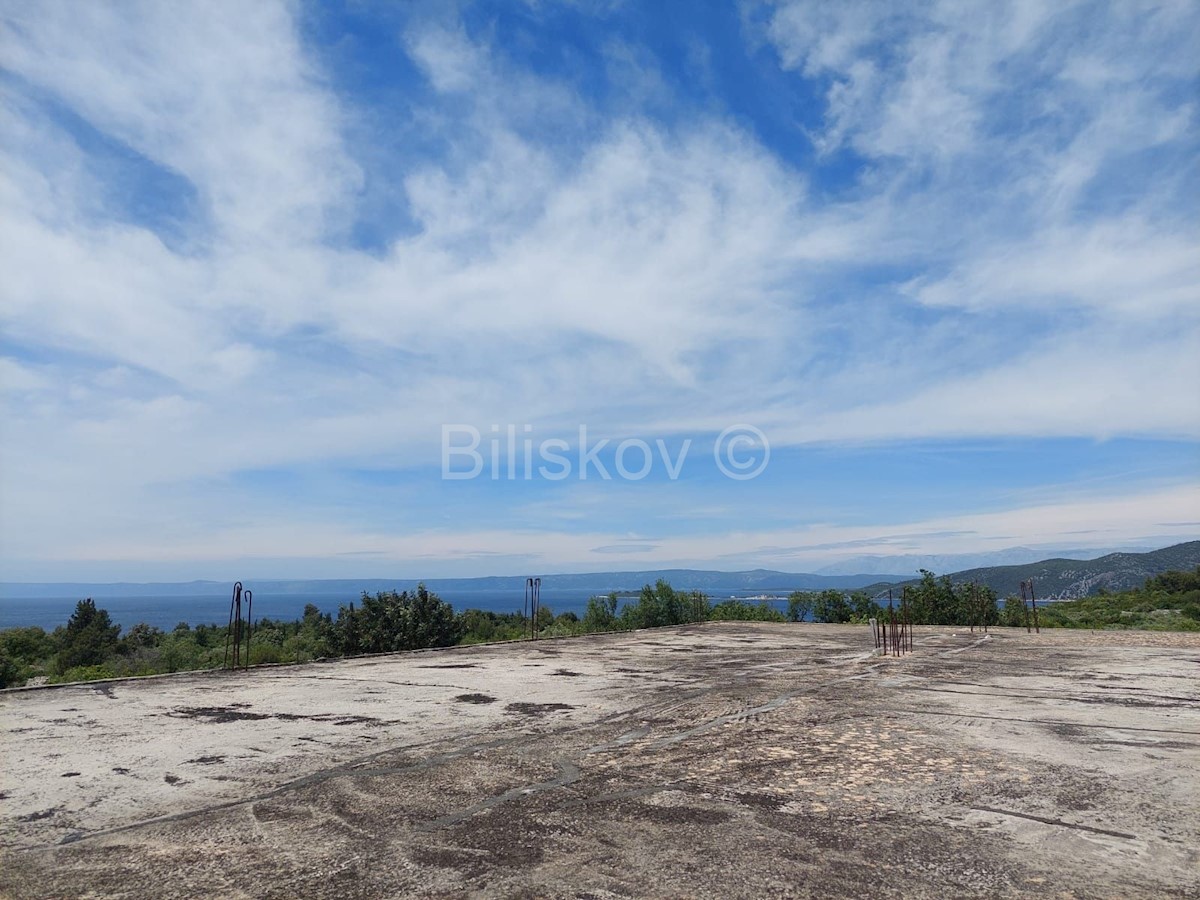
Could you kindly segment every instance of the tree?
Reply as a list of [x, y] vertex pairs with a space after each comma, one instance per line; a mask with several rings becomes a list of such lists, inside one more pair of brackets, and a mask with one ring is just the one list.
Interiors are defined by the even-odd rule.
[[135, 625], [127, 631], [121, 641], [123, 652], [130, 653], [145, 648], [151, 648], [157, 646], [163, 638], [163, 633], [160, 629], [143, 622]]
[[1026, 623], [1026, 606], [1023, 601], [1015, 597], [1010, 596], [1005, 600], [1002, 613], [1000, 617], [1001, 622], [1004, 626], [1013, 627], [1025, 627]]
[[964, 624], [974, 626], [987, 626], [1000, 624], [1000, 614], [995, 591], [990, 586], [974, 583], [957, 585], [958, 606], [954, 624]]
[[22, 628], [11, 628], [0, 631], [0, 652], [6, 652], [9, 657], [24, 667], [30, 668], [39, 666], [53, 656], [55, 649], [55, 642], [41, 627], [31, 626]]
[[605, 631], [614, 629], [617, 624], [616, 610], [618, 603], [618, 595], [614, 591], [605, 597], [593, 597], [589, 598], [583, 620], [584, 631]]
[[361, 652], [362, 642], [359, 625], [359, 617], [353, 602], [346, 606], [340, 606], [338, 616], [333, 629], [333, 643], [340, 655], [348, 656], [357, 654]]
[[750, 603], [746, 601], [734, 598], [725, 600], [713, 605], [709, 611], [709, 617], [714, 621], [755, 621], [782, 622], [786, 621], [785, 615], [779, 611], [770, 607], [766, 600], [755, 603]]
[[790, 593], [788, 597], [788, 620], [794, 622], [805, 621], [812, 612], [815, 600], [813, 593], [796, 590]]
[[844, 594], [836, 589], [827, 589], [816, 596], [814, 604], [814, 619], [819, 622], [832, 623], [841, 623], [850, 622], [853, 612]]
[[55, 658], [55, 671], [59, 674], [79, 666], [98, 666], [114, 653], [117, 647], [120, 626], [112, 624], [107, 610], [98, 609], [92, 599], [88, 598], [79, 602], [66, 627], [60, 634], [60, 648]]
[[1176, 571], [1169, 571], [1147, 579], [1144, 586], [1147, 591], [1161, 591], [1171, 594], [1179, 594], [1200, 590], [1200, 565], [1194, 572]]
[[[709, 598], [701, 592], [676, 590], [664, 579], [659, 579], [654, 586], [644, 585], [637, 600], [624, 606], [614, 624], [626, 630], [673, 625], [703, 621], [709, 617]], [[609, 612], [615, 613], [616, 595], [612, 593], [607, 600], [593, 598], [596, 602], [589, 601], [589, 608], [593, 613], [593, 621], [601, 622], [606, 620]]]
[[869, 594], [862, 591], [856, 591], [851, 594], [849, 602], [852, 610], [852, 620], [861, 623], [867, 623], [869, 619], [878, 615], [880, 608]]
[[0, 688], [23, 685], [27, 677], [22, 666], [10, 656], [4, 647], [0, 645]]
[[332, 642], [343, 654], [383, 652], [450, 646], [458, 642], [464, 632], [463, 622], [455, 614], [451, 605], [427, 590], [424, 584], [419, 584], [415, 591], [381, 592], [373, 596], [365, 592], [361, 595], [361, 606], [357, 611], [353, 605], [340, 608], [338, 619], [332, 630]]

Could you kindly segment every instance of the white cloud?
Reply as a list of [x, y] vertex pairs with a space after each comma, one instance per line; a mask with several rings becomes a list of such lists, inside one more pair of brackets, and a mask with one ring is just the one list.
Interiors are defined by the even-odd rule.
[[[99, 533], [61, 547], [63, 561], [169, 562], [189, 561], [198, 575], [227, 569], [231, 564], [245, 570], [246, 547], [254, 547], [254, 556], [287, 563], [289, 570], [342, 556], [352, 557], [353, 573], [360, 576], [365, 569], [408, 578], [538, 571], [605, 571], [652, 566], [722, 568], [776, 567], [794, 571], [872, 554], [944, 555], [998, 551], [1012, 547], [1017, 533], [1025, 547], [1109, 547], [1162, 538], [1164, 517], [1189, 517], [1200, 507], [1200, 484], [1180, 484], [1139, 493], [1068, 497], [979, 514], [895, 520], [886, 525], [837, 525], [822, 523], [783, 529], [734, 529], [710, 534], [645, 538], [601, 531], [569, 532], [524, 528], [498, 530], [425, 528], [406, 534], [356, 529], [346, 523], [269, 521], [250, 513], [204, 529], [177, 526], [134, 540]], [[280, 577], [281, 572], [257, 569], [255, 577]], [[54, 565], [54, 556], [34, 564]]]
[[435, 28], [425, 28], [412, 33], [407, 44], [409, 55], [418, 63], [438, 92], [462, 92], [477, 86], [478, 82], [486, 67], [486, 61], [479, 50], [469, 40], [461, 29], [453, 31]]
[[1050, 227], [1031, 239], [996, 244], [963, 263], [948, 278], [921, 278], [910, 286], [917, 300], [935, 306], [958, 306], [975, 309], [1025, 305], [1092, 308], [1099, 312], [1141, 319], [1178, 315], [1191, 319], [1200, 314], [1200, 229], [1186, 226], [1172, 228], [1151, 223], [1136, 214], [1088, 225]]
[[183, 174], [198, 189], [219, 230], [216, 238], [240, 244], [268, 244], [321, 237], [333, 223], [330, 211], [356, 189], [358, 173], [341, 148], [338, 106], [304, 55], [289, 5], [278, 3], [210, 3], [177, 7], [151, 2], [109, 4], [52, 2], [10, 8], [0, 38], [7, 67], [22, 79], [58, 97], [95, 126], [158, 163]]
[[[435, 465], [440, 423], [535, 422], [546, 428], [697, 434], [752, 420], [782, 442], [970, 435], [1198, 436], [1196, 396], [1177, 389], [1196, 375], [1196, 220], [1178, 207], [1178, 165], [1138, 200], [1092, 210], [1097, 183], [1137, 152], [1195, 146], [1195, 111], [1170, 88], [1195, 73], [1176, 50], [1196, 21], [1185, 5], [1104, 19], [1089, 40], [1074, 32], [1073, 7], [934, 5], [927, 14], [894, 16], [881, 4], [781, 5], [768, 30], [786, 68], [829, 82], [827, 128], [815, 137], [828, 158], [849, 145], [871, 162], [859, 181], [830, 200], [742, 126], [712, 113], [667, 125], [632, 107], [613, 119], [563, 84], [522, 69], [459, 28], [412, 28], [398, 38], [436, 93], [378, 128], [416, 129], [437, 155], [398, 154], [391, 176], [410, 220], [384, 248], [357, 250], [346, 235], [363, 201], [358, 151], [345, 129], [361, 112], [326, 79], [285, 2], [252, 4], [33, 4], [4, 16], [0, 47], [12, 76], [2, 106], [0, 257], [5, 335], [48, 361], [5, 360], [6, 450], [2, 474], [5, 556], [44, 557], [53, 544], [82, 553], [185, 553], [227, 553], [236, 545], [278, 555], [340, 531], [334, 524], [203, 539], [223, 516], [210, 487], [241, 472], [295, 465], [386, 464], [403, 470]], [[175, 242], [126, 212], [56, 108], [68, 110], [146, 165], [182, 180], [199, 199]], [[1050, 307], [1080, 316], [1066, 333], [1024, 333], [1022, 316]], [[392, 552], [394, 536], [382, 526], [330, 543]], [[1040, 81], [1028, 98], [1012, 98], [1007, 66], [1027, 65]], [[619, 541], [599, 533], [563, 541], [557, 558]], [[455, 539], [444, 534], [405, 546], [404, 554], [451, 553]], [[514, 554], [517, 546], [482, 535], [479, 545]], [[996, 122], [995, 115], [1029, 119], [1029, 128]], [[656, 76], [651, 92], [658, 103], [669, 84]]]

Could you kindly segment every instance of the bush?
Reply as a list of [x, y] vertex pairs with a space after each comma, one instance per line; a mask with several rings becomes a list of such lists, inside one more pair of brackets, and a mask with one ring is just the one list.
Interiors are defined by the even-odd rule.
[[758, 621], [781, 622], [787, 621], [783, 613], [770, 607], [765, 601], [754, 604], [735, 599], [729, 599], [713, 605], [709, 613], [709, 618], [714, 621]]
[[23, 685], [28, 678], [27, 669], [9, 655], [3, 646], [0, 646], [0, 688], [14, 687]]
[[589, 599], [583, 620], [583, 627], [585, 631], [590, 632], [611, 631], [617, 628], [617, 619], [616, 610], [618, 602], [618, 597], [616, 593], [611, 593], [605, 597], [593, 597]]
[[833, 589], [828, 589], [821, 592], [814, 598], [813, 611], [814, 621], [826, 623], [845, 623], [850, 621], [853, 615], [853, 610], [843, 592]]
[[1026, 623], [1026, 604], [1021, 600], [1014, 597], [1009, 597], [1005, 600], [1001, 617], [1001, 624], [1008, 627], [1025, 627]]
[[275, 664], [282, 662], [283, 654], [281, 648], [273, 644], [255, 642], [250, 649], [250, 657], [249, 661], [250, 665]]
[[788, 598], [788, 620], [792, 622], [800, 622], [806, 620], [812, 612], [815, 601], [815, 595], [809, 592], [793, 591]]
[[57, 684], [75, 682], [82, 682], [115, 678], [117, 674], [113, 667], [109, 665], [90, 665], [72, 667], [47, 679], [48, 683]]
[[54, 660], [55, 672], [62, 674], [71, 669], [101, 666], [117, 648], [120, 626], [112, 624], [108, 611], [97, 608], [93, 600], [89, 598], [79, 602], [66, 627], [60, 635], [60, 648]]
[[450, 605], [419, 584], [414, 592], [380, 592], [373, 597], [365, 592], [361, 595], [361, 607], [356, 610], [353, 604], [339, 609], [338, 617], [331, 630], [331, 643], [342, 654], [382, 652], [452, 646], [464, 636], [463, 624]]
[[645, 585], [634, 603], [626, 604], [618, 618], [619, 627], [627, 629], [658, 627], [703, 621], [708, 617], [709, 609], [708, 597], [699, 592], [676, 591], [666, 580], [659, 579], [654, 586]]

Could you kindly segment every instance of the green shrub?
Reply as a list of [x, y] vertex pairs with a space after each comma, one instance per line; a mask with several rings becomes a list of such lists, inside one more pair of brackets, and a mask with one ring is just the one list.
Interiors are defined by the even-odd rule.
[[92, 665], [72, 667], [58, 674], [51, 676], [47, 679], [48, 683], [56, 684], [76, 682], [82, 682], [116, 678], [117, 674], [112, 665], [102, 664], [100, 665]]
[[3, 646], [0, 646], [0, 688], [16, 687], [24, 684], [28, 677], [28, 669], [17, 660], [12, 658]]

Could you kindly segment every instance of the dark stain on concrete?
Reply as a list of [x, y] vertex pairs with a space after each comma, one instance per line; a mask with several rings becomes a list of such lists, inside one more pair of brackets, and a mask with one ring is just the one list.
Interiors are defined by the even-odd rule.
[[16, 821], [24, 823], [39, 821], [52, 817], [62, 810], [60, 806], [39, 811], [16, 817]]
[[202, 719], [211, 724], [218, 724], [241, 721], [261, 720], [270, 718], [270, 714], [249, 712], [236, 708], [245, 704], [232, 704], [224, 707], [178, 707], [170, 714], [182, 718]]
[[428, 669], [463, 669], [478, 668], [480, 664], [474, 663], [448, 663], [446, 664], [428, 664], [416, 666], [415, 668]]
[[573, 705], [562, 703], [543, 703], [515, 702], [506, 705], [505, 711], [532, 716], [542, 716], [552, 712], [575, 709]]

